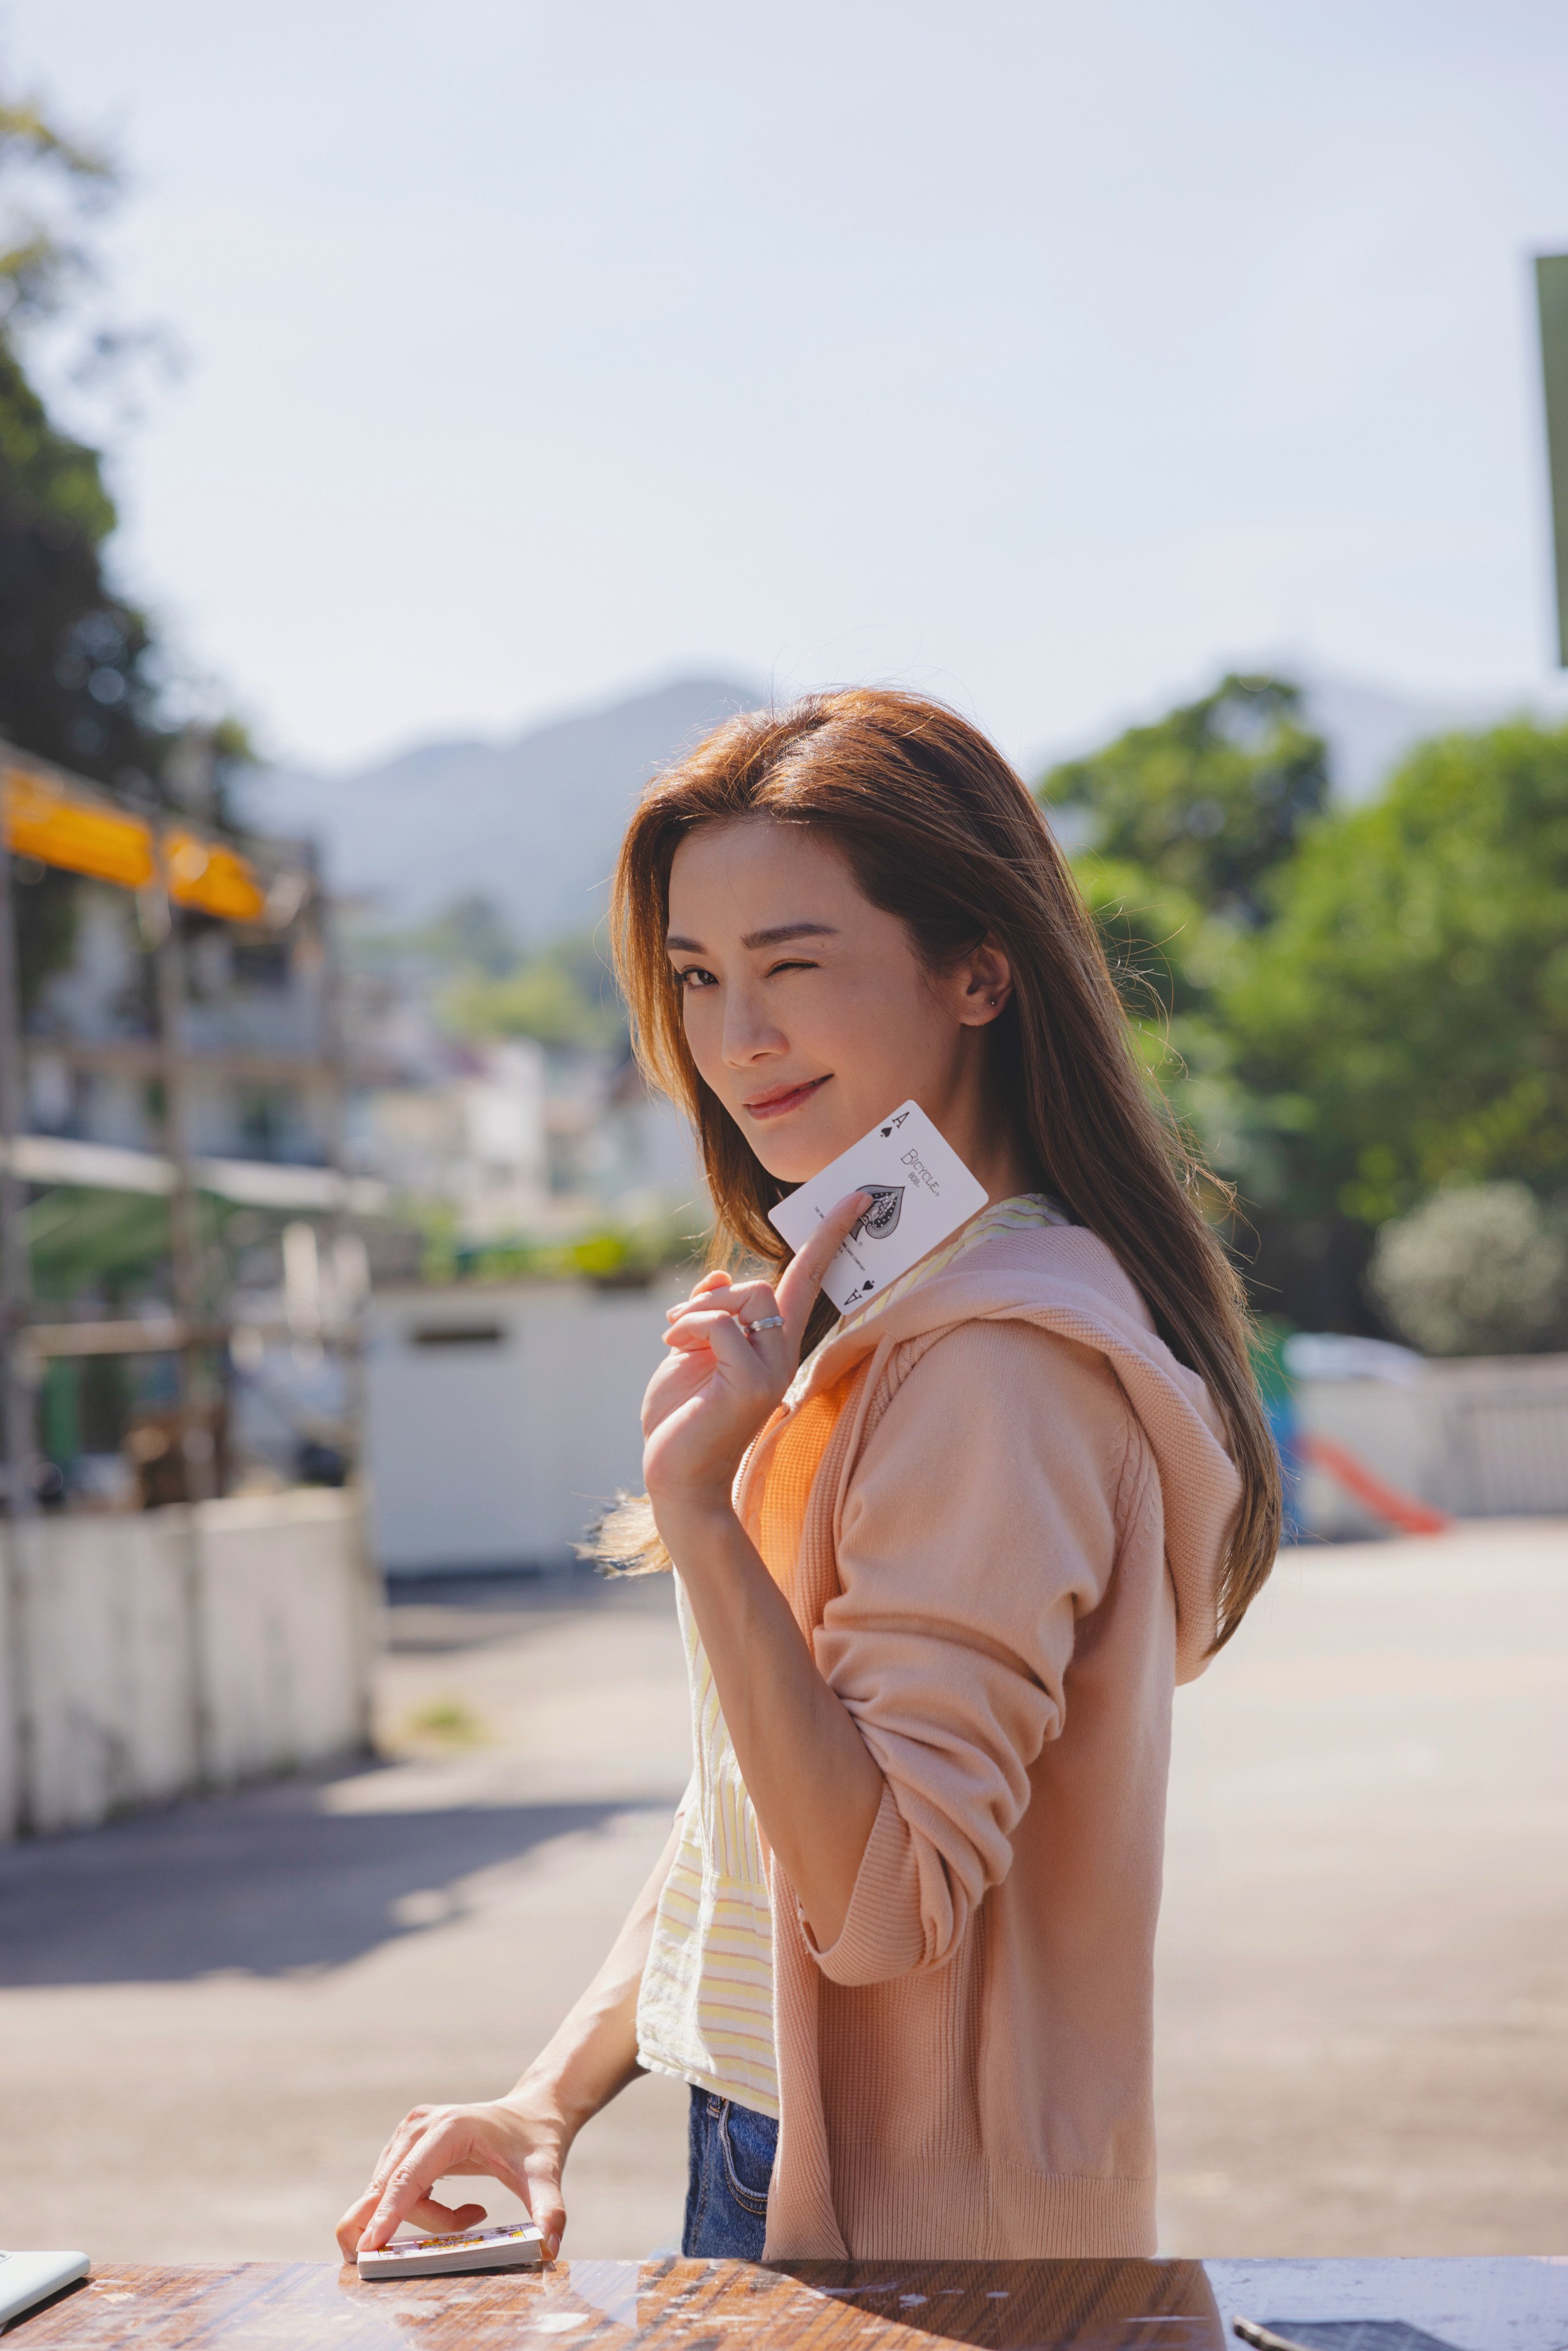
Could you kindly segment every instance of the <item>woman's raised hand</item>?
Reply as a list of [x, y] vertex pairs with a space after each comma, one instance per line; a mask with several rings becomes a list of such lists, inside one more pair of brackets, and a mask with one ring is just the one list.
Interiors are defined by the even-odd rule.
[[643, 1415], [644, 1482], [656, 1513], [686, 1506], [728, 1509], [734, 1479], [747, 1447], [782, 1397], [798, 1367], [806, 1326], [827, 1268], [870, 1200], [858, 1191], [840, 1202], [773, 1285], [760, 1280], [736, 1283], [721, 1271], [706, 1275], [687, 1300], [671, 1311], [667, 1360], [656, 1370], [645, 1394]]
[[439, 2234], [476, 2227], [486, 2218], [486, 2207], [474, 2203], [447, 2208], [429, 2192], [442, 2179], [476, 2174], [500, 2180], [526, 2204], [553, 2260], [565, 2225], [560, 2180], [566, 2152], [565, 2133], [557, 2116], [528, 2114], [504, 2100], [467, 2105], [417, 2106], [407, 2114], [385, 2146], [365, 2192], [350, 2206], [338, 2225], [337, 2238], [345, 2261], [352, 2262], [359, 2251], [378, 2249], [389, 2242], [403, 2220]]

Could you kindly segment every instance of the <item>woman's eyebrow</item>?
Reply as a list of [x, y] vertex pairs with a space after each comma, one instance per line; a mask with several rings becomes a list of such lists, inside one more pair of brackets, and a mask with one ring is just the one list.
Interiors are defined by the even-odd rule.
[[[805, 921], [766, 928], [745, 935], [739, 943], [747, 950], [761, 949], [802, 937], [837, 935], [836, 926], [818, 922]], [[705, 952], [700, 942], [670, 933], [666, 937], [666, 950], [675, 952]]]
[[820, 922], [806, 921], [770, 927], [747, 935], [741, 940], [742, 946], [748, 950], [769, 947], [793, 939], [810, 936], [826, 936], [837, 935], [835, 926]]

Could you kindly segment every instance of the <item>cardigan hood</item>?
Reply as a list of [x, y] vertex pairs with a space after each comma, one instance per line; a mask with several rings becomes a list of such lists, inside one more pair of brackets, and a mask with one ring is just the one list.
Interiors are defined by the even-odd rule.
[[1226, 1447], [1222, 1420], [1203, 1378], [1179, 1362], [1155, 1331], [1144, 1300], [1104, 1242], [1082, 1228], [1049, 1226], [1001, 1231], [988, 1238], [864, 1322], [832, 1330], [815, 1351], [795, 1399], [797, 1408], [863, 1362], [915, 1342], [931, 1341], [961, 1323], [978, 1321], [1030, 1322], [1100, 1353], [1117, 1378], [1153, 1451], [1162, 1489], [1166, 1562], [1177, 1605], [1176, 1679], [1194, 1679], [1207, 1663], [1218, 1629], [1219, 1582], [1230, 1532], [1241, 1498], [1241, 1480]]

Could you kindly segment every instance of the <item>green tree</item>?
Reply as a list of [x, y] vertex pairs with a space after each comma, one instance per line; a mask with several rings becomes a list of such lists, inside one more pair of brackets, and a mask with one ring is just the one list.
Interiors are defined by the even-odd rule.
[[[35, 330], [78, 297], [92, 267], [84, 228], [117, 186], [110, 159], [73, 140], [27, 101], [0, 99], [0, 733], [25, 748], [131, 794], [155, 798], [174, 737], [158, 719], [159, 684], [149, 623], [108, 577], [104, 551], [118, 519], [103, 479], [101, 455], [52, 422], [24, 363]], [[89, 339], [100, 355], [120, 340], [102, 329]]]
[[1083, 810], [1089, 842], [1074, 860], [1150, 1070], [1218, 1172], [1236, 1185], [1242, 1214], [1231, 1234], [1260, 1304], [1307, 1328], [1376, 1330], [1381, 1320], [1364, 1280], [1377, 1229], [1448, 1183], [1515, 1179], [1544, 1197], [1568, 1190], [1568, 733], [1521, 724], [1428, 744], [1409, 758], [1376, 804], [1349, 812], [1326, 808], [1324, 747], [1301, 728], [1296, 693], [1281, 680], [1228, 680], [1211, 695], [1050, 775], [1040, 789], [1048, 804]]
[[[1270, 916], [1270, 884], [1323, 808], [1327, 789], [1326, 746], [1301, 725], [1300, 690], [1283, 678], [1231, 674], [1209, 695], [1153, 724], [1129, 730], [1099, 751], [1051, 770], [1039, 789], [1047, 809], [1074, 810], [1083, 842], [1073, 861], [1149, 1072], [1215, 1172], [1237, 1186], [1244, 1209], [1230, 1229], [1240, 1256], [1251, 1260], [1260, 1246], [1253, 1212], [1277, 1208], [1290, 1189], [1281, 1123], [1288, 1128], [1295, 1105], [1251, 1093], [1237, 1073], [1235, 1043], [1219, 1005], [1220, 989]], [[1273, 1282], [1264, 1281], [1265, 1301], [1280, 1305]]]
[[1561, 1349], [1568, 1341], [1568, 1202], [1545, 1203], [1521, 1183], [1507, 1182], [1444, 1186], [1406, 1217], [1390, 1220], [1380, 1227], [1368, 1282], [1400, 1334], [1432, 1354], [1516, 1353]]
[[[163, 716], [161, 654], [146, 617], [112, 580], [107, 551], [118, 517], [103, 477], [102, 455], [54, 421], [28, 372], [28, 351], [39, 329], [68, 312], [79, 332], [78, 374], [111, 366], [143, 340], [93, 321], [82, 305], [94, 274], [89, 229], [119, 185], [111, 159], [68, 135], [27, 99], [0, 96], [0, 737], [144, 807], [189, 805], [181, 769], [189, 745]], [[66, 872], [24, 868], [16, 907], [23, 1004], [30, 1004], [47, 975], [70, 960], [79, 883]], [[205, 734], [200, 815], [233, 831], [229, 789], [251, 755], [242, 729], [227, 719]]]
[[1255, 925], [1266, 919], [1265, 877], [1291, 853], [1304, 827], [1323, 810], [1328, 786], [1325, 746], [1301, 724], [1300, 688], [1278, 677], [1228, 674], [1211, 694], [1151, 725], [1129, 729], [1102, 751], [1053, 768], [1039, 787], [1047, 806], [1082, 811], [1088, 822], [1087, 852], [1155, 875], [1207, 912]]
[[553, 1046], [611, 1046], [623, 1030], [624, 1018], [609, 975], [599, 957], [589, 935], [564, 936], [497, 977], [474, 965], [458, 976], [440, 998], [443, 1016], [455, 1034], [475, 1040], [526, 1036]]
[[1306, 837], [1272, 891], [1274, 918], [1225, 975], [1215, 1003], [1235, 1048], [1238, 1075], [1260, 1098], [1286, 1106], [1291, 1136], [1289, 1200], [1298, 1217], [1346, 1218], [1368, 1231], [1450, 1181], [1520, 1180], [1542, 1196], [1568, 1191], [1568, 732], [1519, 721], [1479, 735], [1456, 735], [1424, 745], [1403, 764], [1378, 803], [1334, 818]]

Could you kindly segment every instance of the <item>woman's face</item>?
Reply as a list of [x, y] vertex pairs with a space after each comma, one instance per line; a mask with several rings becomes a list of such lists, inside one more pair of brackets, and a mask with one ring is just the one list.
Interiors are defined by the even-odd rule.
[[701, 825], [681, 842], [671, 872], [668, 950], [683, 995], [685, 1032], [699, 1073], [734, 1119], [764, 1167], [785, 1181], [807, 1181], [905, 1099], [916, 1100], [972, 1166], [979, 1154], [984, 1029], [1008, 1000], [1006, 959], [986, 946], [953, 972], [934, 977], [924, 970], [902, 921], [868, 902], [838, 851], [807, 826], [750, 817]]

